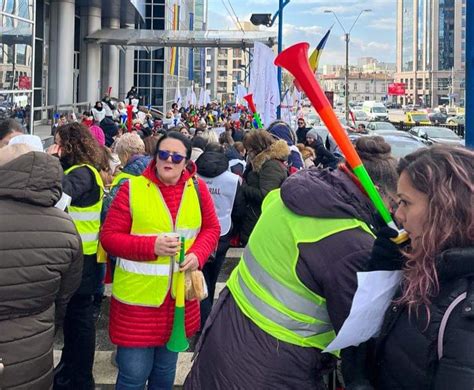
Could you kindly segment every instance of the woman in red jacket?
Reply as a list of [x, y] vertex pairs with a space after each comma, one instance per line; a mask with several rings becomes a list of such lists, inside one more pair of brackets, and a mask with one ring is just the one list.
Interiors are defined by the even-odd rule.
[[[148, 389], [172, 389], [176, 370], [177, 353], [168, 351], [165, 345], [170, 337], [174, 315], [175, 301], [172, 295], [173, 276], [178, 272], [174, 259], [180, 248], [179, 241], [165, 233], [176, 232], [185, 237], [186, 256], [180, 271], [195, 270], [202, 267], [216, 246], [220, 235], [220, 228], [211, 197], [205, 183], [200, 179], [195, 179], [196, 168], [190, 157], [192, 148], [189, 140], [180, 133], [170, 132], [159, 140], [155, 156], [142, 175], [127, 182], [123, 185], [112, 204], [102, 229], [101, 240], [104, 249], [110, 254], [117, 257], [111, 303], [109, 332], [112, 342], [117, 345], [117, 361], [119, 369], [116, 389], [143, 389], [148, 380]], [[185, 326], [187, 338], [196, 333], [200, 325], [199, 303], [195, 300], [185, 302]]]

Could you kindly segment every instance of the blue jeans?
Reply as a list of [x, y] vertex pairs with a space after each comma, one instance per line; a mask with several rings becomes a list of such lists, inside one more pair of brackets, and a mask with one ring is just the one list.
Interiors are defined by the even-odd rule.
[[143, 390], [148, 380], [148, 390], [169, 390], [173, 389], [178, 353], [169, 351], [165, 346], [145, 348], [131, 348], [118, 346], [117, 351], [117, 362], [119, 370], [116, 386], [116, 390]]

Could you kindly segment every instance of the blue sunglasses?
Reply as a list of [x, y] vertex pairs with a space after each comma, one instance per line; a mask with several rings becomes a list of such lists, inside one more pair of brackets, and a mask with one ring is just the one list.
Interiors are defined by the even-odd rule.
[[177, 164], [181, 163], [186, 157], [176, 153], [172, 153], [168, 151], [164, 150], [159, 150], [157, 154], [158, 158], [163, 161], [167, 161], [170, 156], [171, 156], [171, 159], [172, 163]]

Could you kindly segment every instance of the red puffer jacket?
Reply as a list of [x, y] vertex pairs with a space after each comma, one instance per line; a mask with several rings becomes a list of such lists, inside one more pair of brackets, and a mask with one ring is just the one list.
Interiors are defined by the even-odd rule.
[[[136, 306], [121, 303], [112, 297], [111, 302], [109, 331], [112, 342], [120, 346], [131, 347], [147, 347], [164, 345], [170, 337], [174, 315], [175, 302], [169, 293], [164, 302], [159, 308]], [[100, 239], [105, 250], [111, 255], [141, 261], [155, 258], [154, 249], [155, 237], [131, 236], [130, 232], [132, 223], [129, 206], [129, 189], [128, 182], [123, 184], [112, 204], [102, 228]], [[193, 245], [188, 252], [197, 255], [201, 269], [213, 251], [217, 245], [220, 233], [220, 229], [213, 202], [206, 185], [202, 180], [198, 179], [200, 194], [202, 221], [201, 230]], [[160, 182], [155, 173], [155, 163], [153, 160], [142, 174], [154, 182], [159, 188], [168, 207], [174, 222], [178, 211], [186, 180], [195, 175], [196, 167], [192, 163], [175, 186], [168, 186]], [[185, 306], [185, 323], [186, 333], [188, 337], [196, 333], [200, 325], [200, 316], [199, 303], [195, 301], [188, 301]]]

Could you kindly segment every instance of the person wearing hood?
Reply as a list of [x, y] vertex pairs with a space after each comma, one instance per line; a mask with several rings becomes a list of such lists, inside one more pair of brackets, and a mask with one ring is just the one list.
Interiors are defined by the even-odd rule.
[[204, 153], [196, 160], [197, 171], [198, 176], [206, 182], [213, 200], [221, 230], [219, 242], [213, 258], [209, 260], [203, 268], [203, 272], [208, 289], [208, 297], [201, 302], [201, 329], [203, 328], [208, 316], [211, 311], [214, 299], [215, 288], [218, 276], [225, 259], [226, 254], [229, 247], [233, 231], [233, 226], [239, 225], [241, 218], [245, 211], [245, 203], [241, 189], [239, 177], [228, 170], [229, 163], [222, 146], [216, 143], [211, 143], [206, 146]]
[[251, 130], [244, 138], [244, 146], [247, 152], [248, 159], [246, 169], [243, 176], [242, 190], [246, 201], [246, 211], [242, 222], [240, 234], [242, 243], [246, 244], [251, 233], [261, 213], [261, 207], [264, 197], [271, 191], [281, 186], [283, 182], [288, 176], [287, 160], [290, 153], [287, 143], [283, 140], [276, 141], [274, 137], [265, 130]]
[[328, 167], [332, 168], [336, 168], [339, 161], [337, 157], [327, 149], [321, 137], [315, 129], [312, 129], [306, 133], [306, 139], [303, 145], [310, 147], [314, 150], [316, 157], [314, 161], [315, 167], [320, 165], [324, 168]]
[[[380, 218], [369, 199], [362, 190], [360, 182], [347, 167], [335, 170], [302, 169], [288, 178], [279, 189], [268, 194], [263, 203], [261, 216], [251, 235], [240, 261], [232, 273], [207, 322], [195, 351], [198, 355], [184, 384], [185, 390], [226, 388], [251, 389], [324, 389], [323, 376], [332, 371], [336, 363], [336, 356], [322, 352], [335, 337], [350, 311], [353, 296], [357, 287], [357, 272], [365, 270], [368, 265], [374, 237], [373, 227], [378, 227]], [[372, 160], [366, 167], [383, 193], [390, 194], [396, 191], [396, 163], [389, 153], [391, 147], [380, 138], [369, 145], [360, 145], [372, 151]], [[350, 350], [342, 352], [343, 363], [349, 359], [361, 364]], [[347, 375], [345, 379], [348, 389], [356, 378]]]
[[285, 121], [277, 120], [270, 124], [267, 130], [272, 135], [277, 139], [285, 140], [290, 149], [290, 154], [288, 158], [288, 166], [297, 170], [304, 168], [304, 164], [302, 156], [299, 150], [295, 144], [295, 136], [289, 125]]
[[12, 144], [1, 149], [0, 156], [0, 362], [0, 389], [51, 389], [53, 385], [53, 348], [55, 327], [61, 326], [68, 302], [81, 282], [83, 261], [80, 238], [72, 220], [63, 210], [54, 207], [61, 197], [63, 172], [58, 159], [41, 152], [33, 152], [27, 144]]
[[[119, 258], [115, 268], [110, 310], [109, 333], [112, 342], [117, 345], [117, 361], [119, 370], [116, 389], [143, 389], [148, 381], [148, 389], [173, 389], [178, 354], [165, 348], [172, 330], [175, 304], [171, 286], [178, 271], [174, 258], [179, 254], [181, 244], [176, 235], [184, 236], [185, 259], [180, 268], [183, 272], [201, 269], [217, 245], [220, 232], [219, 223], [209, 191], [204, 181], [196, 177], [196, 166], [191, 160], [191, 141], [179, 132], [170, 132], [159, 139], [153, 159], [141, 175], [130, 179], [122, 185], [110, 208], [102, 228], [100, 239], [105, 250], [111, 255]], [[185, 302], [185, 329], [187, 337], [194, 335], [200, 327], [199, 303], [196, 299]]]
[[103, 130], [105, 137], [105, 146], [110, 147], [113, 143], [118, 133], [119, 127], [117, 123], [110, 117], [103, 117], [105, 118], [101, 120], [99, 124], [100, 128]]

